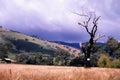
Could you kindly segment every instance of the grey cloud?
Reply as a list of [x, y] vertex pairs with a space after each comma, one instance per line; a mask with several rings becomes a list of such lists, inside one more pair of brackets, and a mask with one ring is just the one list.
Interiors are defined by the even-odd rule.
[[[15, 30], [23, 32], [29, 34], [35, 34], [39, 36], [44, 39], [51, 40], [73, 41], [87, 41], [87, 40], [89, 36], [85, 31], [85, 29], [81, 27], [77, 24], [80, 19], [79, 16], [73, 14], [72, 12], [81, 12], [85, 10], [86, 11], [95, 11], [99, 16], [100, 14], [101, 18], [99, 21], [99, 26], [98, 33], [105, 34], [106, 36], [106, 37], [110, 35], [114, 36], [118, 39], [120, 39], [119, 33], [120, 25], [119, 27], [120, 18], [119, 20], [120, 14], [120, 8], [119, 10], [120, 1], [118, 0], [75, 0], [32, 0], [10, 0], [12, 1], [6, 0], [0, 0], [1, 5], [0, 6], [0, 15], [1, 21], [0, 19], [0, 24], [6, 28]], [[105, 38], [104, 38], [100, 41], [105, 40]]]

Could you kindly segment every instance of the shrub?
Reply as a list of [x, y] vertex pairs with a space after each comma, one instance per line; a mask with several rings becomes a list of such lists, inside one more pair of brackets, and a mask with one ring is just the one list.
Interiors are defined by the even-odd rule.
[[70, 53], [66, 51], [62, 50], [59, 50], [55, 52], [53, 60], [53, 64], [56, 65], [65, 66], [69, 66], [71, 61], [72, 55], [70, 55]]
[[78, 57], [75, 57], [75, 58], [71, 60], [70, 65], [71, 66], [84, 66], [84, 56], [82, 55]]
[[29, 41], [26, 37], [25, 40], [25, 41]]
[[111, 63], [111, 67], [114, 68], [120, 68], [120, 60], [118, 59], [114, 59]]
[[108, 56], [104, 54], [101, 54], [99, 59], [98, 62], [98, 66], [101, 67], [110, 67], [110, 60]]
[[99, 58], [99, 54], [97, 53], [95, 53], [91, 55], [90, 65], [93, 67], [97, 67], [97, 63]]

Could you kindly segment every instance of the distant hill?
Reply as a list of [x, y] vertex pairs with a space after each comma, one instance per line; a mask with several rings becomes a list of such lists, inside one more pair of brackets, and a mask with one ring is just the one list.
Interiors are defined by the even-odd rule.
[[67, 47], [63, 45], [53, 42], [50, 42], [46, 40], [42, 40], [32, 36], [26, 35], [22, 33], [16, 31], [10, 30], [5, 29], [0, 27], [0, 44], [9, 43], [11, 43], [13, 46], [14, 47], [12, 51], [14, 53], [26, 53], [24, 52], [30, 53], [30, 52], [34, 53], [39, 52], [47, 54], [52, 54], [57, 50], [61, 49], [67, 51], [72, 54], [78, 54], [80, 51], [78, 49], [71, 47], [67, 46]]
[[79, 43], [71, 43], [59, 41], [53, 41], [56, 43], [69, 46], [79, 49], [80, 49]]
[[[71, 43], [60, 41], [53, 41], [56, 43], [64, 45], [73, 47], [77, 49], [80, 49], [80, 47], [79, 43]], [[97, 42], [97, 45], [102, 46], [106, 45], [105, 44], [100, 42]], [[85, 43], [82, 44], [85, 45]]]

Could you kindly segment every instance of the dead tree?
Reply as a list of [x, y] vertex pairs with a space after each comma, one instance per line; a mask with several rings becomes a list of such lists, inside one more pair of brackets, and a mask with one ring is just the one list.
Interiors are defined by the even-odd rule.
[[[89, 43], [85, 45], [87, 46], [83, 46], [81, 42], [80, 45], [80, 49], [81, 47], [83, 54], [84, 52], [85, 58], [84, 56], [85, 62], [85, 67], [90, 67], [90, 59], [91, 61], [90, 56], [91, 54], [93, 49], [93, 45], [95, 44], [97, 40], [104, 36], [105, 35], [101, 35], [95, 36], [98, 28], [98, 23], [97, 23], [100, 17], [101, 16], [97, 17], [96, 16], [95, 14], [89, 14], [89, 15], [74, 13], [85, 18], [86, 19], [82, 22], [78, 22], [79, 25], [85, 28], [87, 33], [88, 33], [90, 37], [88, 42]], [[92, 24], [92, 27], [90, 27], [90, 24]]]

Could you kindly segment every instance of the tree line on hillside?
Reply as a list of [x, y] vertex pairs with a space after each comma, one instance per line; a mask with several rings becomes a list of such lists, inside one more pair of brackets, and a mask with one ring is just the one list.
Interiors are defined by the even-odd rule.
[[[14, 54], [16, 55], [15, 60], [16, 58], [18, 65], [19, 63], [22, 64], [28, 64], [45, 65], [51, 65], [68, 66], [84, 66], [85, 62], [84, 59], [84, 55], [83, 53], [79, 53], [79, 55], [77, 56], [72, 55], [68, 52], [61, 49], [57, 50], [56, 50], [53, 55], [41, 53], [39, 52], [40, 53], [35, 52], [37, 53], [28, 53]], [[94, 67], [105, 67], [120, 68], [120, 43], [115, 39], [113, 37], [109, 37], [104, 46], [96, 45], [93, 46], [93, 48], [91, 56], [91, 60], [90, 65]], [[13, 48], [12, 44], [10, 43], [5, 43], [0, 45], [0, 59], [5, 59], [3, 58], [10, 57], [8, 56], [10, 52]]]

